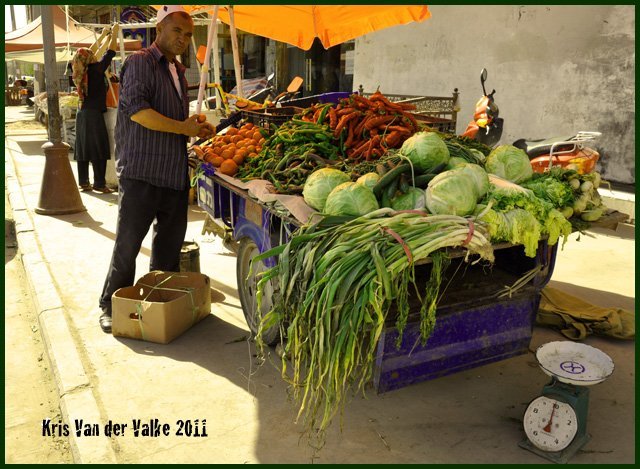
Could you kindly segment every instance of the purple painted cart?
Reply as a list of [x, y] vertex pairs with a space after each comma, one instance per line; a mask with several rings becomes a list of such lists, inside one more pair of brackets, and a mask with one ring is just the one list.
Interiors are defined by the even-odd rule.
[[[417, 312], [409, 317], [400, 348], [396, 347], [397, 332], [391, 315], [379, 341], [374, 380], [375, 389], [380, 393], [526, 353], [530, 343], [541, 290], [551, 277], [555, 260], [556, 246], [550, 247], [542, 240], [535, 258], [525, 257], [523, 246], [501, 245], [494, 246], [496, 260], [490, 267], [485, 264], [471, 265], [464, 263], [462, 257], [455, 257], [443, 275], [443, 285], [448, 285], [441, 294], [436, 313], [436, 327], [424, 347], [419, 340], [418, 299], [414, 299], [410, 310]], [[271, 295], [276, 289], [266, 292], [267, 304], [258, 312], [256, 301], [256, 273], [274, 265], [277, 260], [273, 258], [267, 260], [264, 265], [252, 270], [247, 281], [251, 259], [257, 254], [286, 241], [286, 234], [297, 227], [296, 221], [250, 198], [246, 192], [215, 176], [209, 177], [202, 175], [198, 182], [198, 204], [236, 241], [238, 289], [245, 316], [251, 332], [257, 331], [257, 319], [266, 312]], [[505, 285], [512, 285], [528, 273], [532, 273], [525, 285], [508, 295], [503, 290]], [[427, 263], [416, 267], [417, 282], [428, 280], [431, 265]], [[277, 341], [277, 335], [272, 335], [273, 342]]]

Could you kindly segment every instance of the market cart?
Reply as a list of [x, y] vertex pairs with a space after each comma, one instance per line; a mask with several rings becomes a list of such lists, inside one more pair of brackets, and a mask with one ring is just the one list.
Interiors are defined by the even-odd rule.
[[[378, 345], [374, 381], [375, 388], [380, 393], [526, 353], [530, 343], [541, 290], [549, 280], [553, 271], [557, 245], [551, 247], [541, 240], [535, 258], [525, 256], [523, 246], [504, 244], [494, 246], [495, 262], [490, 268], [483, 264], [470, 265], [463, 260], [462, 253], [452, 253], [453, 260], [445, 274], [447, 285], [438, 304], [436, 326], [426, 345], [422, 347], [419, 340], [419, 319], [413, 315], [409, 317], [401, 347], [396, 349], [397, 331], [391, 318], [386, 325]], [[198, 203], [211, 218], [206, 228], [226, 239], [228, 245], [236, 251], [238, 291], [248, 325], [253, 332], [257, 331], [258, 320], [269, 310], [273, 294], [277, 294], [277, 286], [272, 285], [267, 290], [261, 311], [257, 311], [257, 274], [275, 265], [276, 259], [271, 258], [250, 269], [251, 259], [260, 253], [288, 241], [290, 235], [302, 222], [289, 213], [280, 201], [265, 203], [232, 178], [216, 174], [209, 176], [200, 174], [197, 184]], [[429, 278], [430, 265], [427, 261], [415, 269], [419, 282]], [[526, 282], [513, 291], [504, 287], [516, 284], [521, 278], [527, 278]], [[419, 311], [419, 303], [411, 304], [412, 311]], [[268, 337], [275, 341], [277, 336], [272, 334]]]

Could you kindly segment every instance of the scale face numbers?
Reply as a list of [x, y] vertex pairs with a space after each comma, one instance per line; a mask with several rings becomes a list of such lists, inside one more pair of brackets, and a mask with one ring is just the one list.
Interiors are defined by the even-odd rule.
[[527, 408], [524, 417], [523, 423], [526, 435], [530, 442], [538, 448], [544, 451], [555, 452], [560, 451], [567, 447], [573, 440], [576, 435], [578, 428], [577, 416], [574, 410], [569, 404], [544, 396], [540, 396], [532, 401]]

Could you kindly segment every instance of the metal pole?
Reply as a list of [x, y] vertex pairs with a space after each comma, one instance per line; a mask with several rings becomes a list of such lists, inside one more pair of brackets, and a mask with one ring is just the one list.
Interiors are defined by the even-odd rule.
[[14, 31], [17, 29], [16, 26], [15, 16], [14, 7], [13, 5], [10, 5], [10, 14], [12, 27], [12, 31]]
[[55, 40], [53, 22], [53, 10], [56, 6], [50, 6], [43, 6], [42, 11], [42, 17], [43, 45], [45, 76], [50, 78], [46, 80], [47, 103], [48, 109], [48, 122], [49, 140], [54, 143], [61, 143], [61, 117], [59, 109], [58, 82], [56, 79], [57, 74], [56, 63]]
[[61, 117], [59, 108], [58, 89], [58, 83], [56, 69], [55, 42], [53, 18], [53, 9], [58, 7], [54, 5], [42, 5], [42, 15], [43, 47], [45, 66], [48, 113], [48, 123], [49, 141], [42, 146], [46, 158], [38, 205], [35, 209], [36, 213], [43, 215], [58, 215], [74, 213], [85, 211], [69, 160], [69, 145], [61, 141]]

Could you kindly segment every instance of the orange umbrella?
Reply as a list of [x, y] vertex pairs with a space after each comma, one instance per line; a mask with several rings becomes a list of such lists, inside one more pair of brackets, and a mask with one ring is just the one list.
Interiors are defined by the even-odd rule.
[[[233, 5], [235, 26], [243, 31], [290, 44], [309, 51], [315, 38], [319, 38], [325, 49], [366, 34], [393, 26], [424, 21], [431, 16], [428, 6], [388, 5]], [[213, 9], [212, 5], [184, 5], [185, 9], [192, 14], [203, 13], [211, 13]], [[220, 6], [218, 17], [222, 21], [230, 25], [229, 10], [227, 6]], [[152, 5], [157, 9], [160, 5]]]

